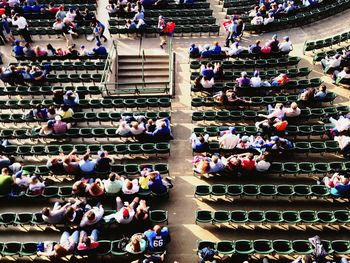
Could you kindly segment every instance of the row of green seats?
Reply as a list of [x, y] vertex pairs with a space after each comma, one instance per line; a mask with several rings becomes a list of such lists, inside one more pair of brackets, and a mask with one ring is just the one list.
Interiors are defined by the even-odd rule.
[[22, 96], [30, 96], [33, 98], [36, 96], [42, 96], [46, 99], [46, 96], [52, 96], [54, 91], [58, 90], [62, 90], [64, 93], [69, 90], [77, 92], [80, 95], [90, 95], [90, 97], [93, 95], [100, 95], [101, 91], [100, 87], [96, 85], [90, 86], [10, 86], [0, 87], [0, 96], [7, 96], [11, 99], [12, 96], [18, 96], [22, 98]]
[[[245, 99], [250, 100], [253, 102], [249, 105], [256, 107], [257, 106], [263, 106], [279, 102], [280, 103], [289, 103], [301, 101], [298, 95], [289, 95], [287, 96], [279, 96], [249, 97]], [[192, 98], [191, 104], [191, 108], [205, 107], [209, 107], [220, 106], [216, 103], [215, 103], [213, 97], [198, 97], [196, 98]], [[328, 102], [333, 105], [333, 102], [337, 96], [336, 94], [332, 92], [328, 92], [325, 98], [322, 102]], [[319, 106], [321, 102], [313, 101], [302, 101], [301, 100], [302, 104], [306, 104], [310, 107], [314, 107]], [[224, 105], [226, 106], [230, 106], [229, 103], [228, 105]], [[235, 104], [236, 107], [239, 104]]]
[[78, 144], [48, 145], [23, 145], [19, 146], [15, 145], [8, 145], [3, 149], [2, 153], [6, 155], [33, 156], [44, 156], [51, 155], [49, 156], [57, 155], [61, 152], [67, 152], [67, 147], [71, 152], [71, 149], [75, 149], [77, 154], [83, 154], [89, 149], [92, 154], [97, 154], [98, 150], [103, 150], [116, 155], [143, 155], [156, 153], [157, 154], [170, 154], [170, 144], [165, 142], [161, 143], [146, 143], [142, 144], [138, 143], [124, 144]]
[[328, 37], [323, 39], [315, 40], [306, 40], [304, 43], [303, 50], [303, 54], [305, 54], [307, 50], [308, 51], [313, 51], [313, 52], [318, 49], [322, 49], [326, 47], [331, 47], [336, 44], [338, 44], [342, 42], [348, 42], [348, 41], [350, 37], [350, 31], [346, 31], [348, 32], [345, 32]]
[[[254, 68], [261, 68], [274, 67], [272, 68], [280, 67], [295, 66], [300, 62], [301, 58], [296, 56], [289, 56], [287, 57], [280, 58], [262, 59], [248, 59], [232, 60], [234, 61], [229, 60], [225, 60], [222, 62], [225, 67], [225, 69], [231, 69]], [[190, 62], [191, 69], [199, 69], [201, 65], [205, 65], [207, 61], [200, 61], [194, 60]]]
[[21, 66], [21, 67], [28, 66], [50, 67], [52, 71], [84, 71], [88, 72], [89, 71], [97, 71], [104, 70], [107, 62], [106, 60], [102, 61], [74, 61], [76, 62], [70, 61], [65, 61], [67, 60], [63, 61], [47, 61], [39, 63], [37, 62], [28, 62], [14, 63], [10, 63], [10, 65]]
[[[199, 34], [199, 36], [202, 36], [203, 32], [205, 34], [209, 34], [209, 36], [214, 35], [219, 35], [220, 27], [219, 25], [211, 24], [201, 24], [202, 22], [203, 21], [199, 20], [199, 24], [193, 25], [177, 25], [174, 32], [175, 36], [184, 36], [184, 34], [189, 34], [193, 37], [193, 34]], [[155, 38], [158, 34], [158, 31], [156, 25], [148, 27], [142, 31], [138, 30], [127, 29], [123, 27], [111, 26], [110, 25], [109, 30], [110, 34], [118, 34], [119, 36], [123, 34], [128, 34], [143, 33], [147, 35], [151, 35]]]
[[[328, 140], [326, 141], [316, 141], [310, 142], [302, 141], [294, 142], [293, 148], [285, 149], [284, 152], [287, 153], [299, 153], [308, 155], [310, 153], [317, 153], [321, 154], [328, 153], [338, 153], [340, 150], [338, 142], [333, 140]], [[256, 153], [256, 149], [252, 148], [246, 149], [240, 149], [236, 148], [232, 149], [222, 149], [217, 141], [210, 141], [209, 146], [207, 152], [212, 153], [217, 153], [221, 152], [230, 153], [238, 153], [249, 152], [251, 151]], [[193, 149], [193, 153], [200, 153], [204, 150], [197, 150]]]
[[[181, 27], [184, 26], [191, 26], [189, 25], [197, 26], [204, 25], [202, 24], [209, 25], [215, 25], [216, 19], [215, 17], [211, 16], [205, 16], [197, 18], [193, 19], [189, 19], [188, 17], [169, 17], [167, 18], [175, 23], [176, 23], [176, 28], [179, 26]], [[125, 19], [111, 19], [113, 20], [109, 20], [109, 26], [112, 27], [124, 28], [126, 22]], [[152, 27], [156, 27], [158, 22], [158, 17], [154, 17], [150, 18], [144, 18], [147, 22], [148, 28]], [[176, 31], [176, 29], [175, 28], [175, 32], [180, 33], [182, 32], [180, 31]]]
[[[112, 122], [110, 123], [119, 122], [123, 117], [128, 116], [144, 116], [148, 119], [153, 119], [153, 120], [165, 118], [171, 119], [171, 112], [122, 112], [124, 113], [118, 112], [75, 112], [72, 117], [74, 122], [99, 122], [100, 124], [103, 122]], [[47, 119], [39, 119], [32, 117], [30, 117], [24, 114], [0, 114], [0, 123], [21, 123], [40, 122], [38, 123], [44, 122], [49, 120]]]
[[[34, 194], [29, 191], [29, 189], [25, 192], [5, 194], [0, 196], [0, 198], [7, 199], [15, 199], [46, 198], [59, 198], [64, 199], [74, 197], [82, 197], [81, 195], [77, 195], [72, 192], [72, 186], [47, 186], [42, 193], [38, 194], [38, 193]], [[150, 197], [164, 197], [169, 196], [169, 189], [167, 192], [160, 194], [151, 192], [150, 190], [141, 190], [134, 195], [144, 199]], [[120, 192], [118, 193], [109, 194], [105, 193], [103, 196], [99, 196], [99, 201], [102, 198], [115, 198], [124, 194]], [[85, 194], [84, 197], [89, 198], [96, 198]]]
[[[293, 137], [300, 136], [322, 136], [327, 133], [329, 129], [335, 126], [331, 124], [324, 125], [302, 125], [298, 126], [294, 125], [288, 125], [284, 135], [295, 136]], [[197, 134], [207, 134], [212, 137], [218, 137], [220, 134], [220, 132], [229, 130], [231, 128], [228, 126], [207, 126], [205, 127], [197, 127], [193, 128], [193, 132]], [[236, 134], [247, 135], [256, 135], [262, 131], [255, 126], [233, 126], [236, 130]], [[15, 132], [17, 130], [14, 130], [14, 134]], [[0, 132], [0, 137], [2, 136]]]
[[[39, 37], [48, 35], [49, 37], [51, 36], [62, 35], [62, 30], [56, 30], [52, 28], [47, 28], [42, 27], [38, 28], [29, 28], [28, 30], [30, 34], [33, 38], [35, 36], [39, 36]], [[76, 29], [76, 33], [79, 35], [84, 35], [86, 36], [92, 34], [93, 32], [92, 28], [88, 27], [81, 27]], [[19, 36], [20, 34], [18, 30], [19, 29], [12, 29], [11, 31], [14, 36]]]
[[[22, 56], [16, 56], [15, 58], [19, 61], [24, 61], [27, 63], [34, 61], [75, 61], [79, 59], [80, 61], [78, 62], [82, 62], [86, 60], [97, 60], [104, 61], [107, 57], [109, 55], [98, 55], [94, 54], [92, 55], [87, 55], [79, 56], [81, 55], [74, 57], [70, 55], [60, 56], [59, 56], [41, 57], [37, 57], [29, 58]], [[61, 32], [57, 30], [57, 34], [61, 34]]]
[[287, 162], [283, 163], [279, 162], [272, 162], [271, 167], [270, 165], [269, 173], [276, 173], [281, 175], [286, 173], [287, 174], [316, 174], [314, 173], [324, 174], [345, 171], [350, 169], [350, 162], [343, 162], [338, 161], [334, 162], [328, 162], [330, 163], [324, 162]]
[[[139, 175], [144, 168], [148, 168], [154, 171], [158, 171], [161, 175], [169, 175], [169, 168], [167, 163], [163, 163], [149, 164], [146, 163], [142, 164], [111, 164], [109, 171], [105, 170], [101, 172], [96, 170], [97, 177], [101, 173], [105, 174], [111, 172], [117, 173], [119, 175], [127, 175], [125, 176]], [[47, 165], [24, 165], [22, 168], [23, 171], [27, 171], [31, 174], [35, 174], [41, 176], [48, 176], [52, 174], [55, 176], [62, 175], [67, 175], [65, 172], [51, 171]], [[67, 146], [62, 145], [62, 149], [64, 154], [70, 154], [69, 150], [73, 149], [73, 145], [71, 148]]]
[[[81, 138], [84, 142], [84, 139], [91, 138], [97, 139], [98, 138], [108, 138], [106, 139], [115, 138], [133, 138], [137, 139], [137, 136], [131, 135], [133, 134], [121, 135], [117, 134], [117, 128], [70, 128], [66, 133], [58, 134], [40, 135], [39, 132], [40, 128], [36, 129], [6, 129], [0, 130], [0, 139], [8, 139], [6, 140], [15, 139], [20, 140], [30, 138], [32, 139], [37, 138], [60, 138], [71, 139], [75, 138], [76, 139]], [[158, 140], [161, 141], [166, 141], [170, 140], [170, 137], [165, 140]]]
[[[79, 99], [79, 106], [83, 109], [103, 109], [107, 108], [111, 109], [116, 108], [150, 108], [148, 109], [157, 108], [166, 108], [171, 107], [171, 99], [167, 97], [158, 97], [160, 98], [153, 97], [148, 98], [130, 98], [122, 99], [124, 98], [110, 99]], [[11, 100], [0, 100], [0, 109], [29, 109], [34, 108], [37, 104], [41, 104], [46, 107], [48, 107], [55, 104], [53, 100], [49, 99], [35, 99], [29, 100], [25, 99], [19, 100], [9, 99]]]
[[212, 9], [204, 8], [197, 8], [193, 9], [187, 8], [182, 9], [172, 9], [152, 10], [148, 10], [145, 14], [146, 19], [152, 17], [157, 17], [158, 20], [159, 15], [161, 15], [165, 17], [188, 17], [193, 16], [197, 17], [204, 16], [212, 16], [213, 12], [213, 10]]
[[221, 197], [229, 199], [232, 198], [241, 198], [245, 196], [258, 197], [301, 197], [308, 198], [313, 197], [324, 198], [330, 196], [330, 188], [324, 185], [306, 185], [302, 184], [296, 185], [291, 185], [285, 184], [281, 185], [265, 184], [264, 185], [248, 184], [243, 185], [239, 184], [232, 184], [228, 185], [220, 184], [215, 184], [211, 185], [199, 185], [195, 186], [195, 190], [194, 197], [202, 197], [206, 196], [215, 197]]
[[344, 48], [336, 48], [338, 49], [328, 50], [330, 51], [319, 52], [315, 53], [315, 54], [313, 58], [313, 64], [315, 64], [323, 59], [328, 56], [329, 57], [335, 56], [337, 54], [343, 54], [343, 52]]
[[[255, 240], [238, 240], [232, 241], [226, 240], [215, 242], [205, 240], [197, 241], [197, 250], [199, 251], [205, 247], [209, 247], [216, 250], [220, 254], [228, 255], [231, 254], [266, 254], [289, 255], [293, 254], [298, 255], [309, 255], [313, 253], [313, 247], [311, 243], [307, 240], [286, 240], [280, 239], [274, 240], [260, 239]], [[330, 254], [335, 253], [340, 255], [349, 254], [350, 252], [350, 242], [347, 240], [335, 240], [331, 241], [327, 240], [321, 240], [326, 250]]]
[[[267, 111], [240, 110], [234, 110], [230, 111], [226, 110], [220, 111], [194, 111], [192, 114], [192, 121], [212, 121], [223, 122], [238, 121], [247, 120], [247, 121], [251, 120], [255, 120], [258, 118], [258, 114], [267, 114]], [[298, 119], [307, 120], [315, 118], [321, 118], [325, 116], [330, 116], [338, 114], [341, 115], [347, 114], [350, 110], [350, 106], [340, 106], [336, 107], [316, 108], [309, 109], [307, 108], [301, 109], [301, 114], [296, 118]], [[1, 114], [0, 119], [1, 121]]]
[[[29, 212], [18, 212], [20, 213], [12, 212], [5, 212], [0, 214], [0, 226], [9, 227], [7, 226], [28, 225], [44, 225], [49, 224], [43, 220], [42, 216], [42, 212], [37, 212], [33, 213]], [[168, 212], [164, 210], [149, 210], [149, 218], [152, 223], [155, 224], [165, 223], [168, 224]], [[116, 210], [104, 210], [104, 216], [109, 215], [116, 213]], [[56, 225], [61, 225], [72, 226], [72, 223], [57, 223]]]
[[269, 211], [255, 210], [248, 211], [242, 210], [235, 210], [231, 211], [223, 210], [212, 211], [208, 210], [197, 210], [195, 222], [198, 223], [210, 223], [215, 224], [219, 223], [246, 224], [296, 224], [330, 224], [334, 223], [339, 224], [346, 224], [350, 223], [350, 212], [347, 210], [323, 211], [306, 210], [296, 211], [287, 210], [285, 211], [267, 210]]
[[276, 19], [271, 23], [268, 24], [268, 26], [261, 25], [255, 26], [257, 25], [246, 24], [246, 31], [253, 31], [258, 32], [267, 31], [274, 32], [283, 29], [289, 28], [298, 27], [329, 17], [345, 10], [349, 8], [350, 4], [350, 0], [338, 0], [329, 5], [320, 7], [315, 9], [287, 17], [279, 18], [281, 19]]

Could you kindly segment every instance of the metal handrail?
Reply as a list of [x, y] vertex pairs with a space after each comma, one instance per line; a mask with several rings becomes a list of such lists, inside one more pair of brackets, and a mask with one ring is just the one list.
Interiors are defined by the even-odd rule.
[[144, 48], [142, 51], [142, 81], [144, 82], [145, 81], [144, 78], [144, 69], [145, 55]]

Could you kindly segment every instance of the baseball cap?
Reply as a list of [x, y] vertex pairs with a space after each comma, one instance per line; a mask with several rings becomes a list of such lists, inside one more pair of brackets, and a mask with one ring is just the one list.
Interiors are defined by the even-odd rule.
[[102, 150], [100, 150], [96, 153], [98, 153], [98, 156], [103, 157], [105, 156], [105, 152]]
[[123, 208], [123, 213], [122, 211], [123, 215], [124, 218], [128, 218], [129, 216], [129, 210], [127, 208]]
[[272, 135], [271, 140], [275, 140], [273, 141], [279, 140], [279, 137], [277, 136], [273, 136]]

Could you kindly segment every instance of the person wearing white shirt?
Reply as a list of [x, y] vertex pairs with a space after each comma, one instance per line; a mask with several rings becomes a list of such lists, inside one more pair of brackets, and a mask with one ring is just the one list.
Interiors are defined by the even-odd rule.
[[284, 107], [282, 103], [277, 103], [273, 109], [271, 105], [268, 105], [268, 110], [270, 114], [268, 115], [259, 114], [258, 116], [262, 117], [266, 117], [267, 119], [281, 117], [285, 116], [286, 109]]
[[220, 137], [219, 142], [221, 148], [224, 149], [232, 149], [236, 147], [239, 141], [239, 134], [238, 136], [233, 133], [235, 133], [235, 129], [233, 128], [231, 128], [231, 130], [227, 132], [222, 136]]
[[138, 191], [139, 193], [139, 184], [137, 179], [135, 179], [131, 181], [129, 179], [125, 179], [123, 183], [122, 189], [123, 193], [128, 195], [137, 193]]
[[33, 42], [29, 33], [28, 28], [28, 24], [25, 18], [19, 14], [15, 14], [15, 15], [12, 20], [12, 25], [17, 26], [19, 31], [19, 33], [24, 39], [27, 43], [31, 43]]
[[130, 128], [126, 121], [122, 120], [120, 120], [118, 128], [116, 131], [116, 135], [117, 134], [121, 136], [125, 136], [129, 134], [130, 132]]
[[288, 36], [285, 36], [283, 39], [285, 40], [281, 43], [279, 43], [279, 49], [282, 53], [287, 54], [292, 50], [293, 50], [293, 47], [291, 41], [290, 41]]
[[348, 67], [343, 67], [345, 68], [341, 71], [340, 72], [337, 70], [334, 71], [332, 76], [333, 82], [334, 84], [337, 79], [350, 79], [350, 68]]
[[269, 13], [268, 12], [268, 17], [264, 18], [263, 22], [264, 24], [265, 25], [266, 25], [273, 22], [274, 21], [274, 17]]
[[239, 55], [244, 49], [243, 48], [239, 46], [239, 42], [234, 42], [236, 43], [233, 43], [230, 47], [225, 50], [226, 55], [231, 56], [235, 55]]
[[267, 81], [262, 81], [260, 75], [259, 71], [256, 70], [253, 75], [254, 76], [250, 79], [250, 83], [251, 87], [257, 88], [258, 87], [268, 87], [272, 85]]
[[261, 25], [265, 22], [264, 21], [263, 17], [259, 14], [258, 14], [251, 20], [251, 24], [254, 25]]
[[139, 135], [143, 133], [144, 133], [145, 129], [144, 123], [133, 122], [131, 125], [130, 131], [132, 135]]
[[332, 117], [329, 118], [329, 120], [335, 127], [338, 131], [338, 132], [342, 132], [345, 131], [350, 130], [350, 119], [346, 118], [342, 116], [340, 116], [338, 120], [337, 120]]
[[296, 117], [300, 115], [301, 114], [301, 110], [298, 106], [296, 102], [292, 102], [294, 103], [291, 103], [290, 108], [287, 108], [285, 114], [286, 117]]
[[340, 66], [341, 62], [341, 56], [342, 55], [338, 54], [333, 57], [329, 58], [330, 57], [326, 57], [326, 58], [321, 60], [322, 69], [325, 70], [329, 68], [336, 68]]
[[204, 76], [201, 80], [201, 83], [204, 89], [208, 89], [212, 88], [212, 87], [214, 84], [214, 78], [212, 78], [209, 80], [205, 77]]

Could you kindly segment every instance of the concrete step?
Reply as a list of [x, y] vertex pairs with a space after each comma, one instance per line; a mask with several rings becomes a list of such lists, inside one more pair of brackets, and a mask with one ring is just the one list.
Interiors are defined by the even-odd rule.
[[[118, 72], [118, 79], [123, 78], [139, 77], [143, 76], [141, 71], [131, 71], [133, 72], [127, 71], [121, 71], [123, 72]], [[156, 71], [145, 71], [144, 74], [144, 76], [148, 77], [169, 77], [169, 75], [168, 71], [160, 71], [162, 72]]]
[[[134, 76], [118, 76], [118, 83], [133, 83], [142, 82], [141, 76], [137, 76], [133, 75]], [[166, 82], [170, 79], [169, 78], [168, 76], [156, 76], [158, 77], [152, 76], [145, 76], [145, 82]]]
[[[134, 63], [142, 63], [142, 56], [141, 58], [137, 56], [119, 56], [118, 59], [118, 64], [129, 63], [127, 64]], [[151, 57], [147, 56], [145, 59], [145, 64], [149, 63], [147, 64], [162, 63], [160, 64], [168, 63], [168, 56], [164, 56], [160, 57], [156, 56], [157, 57]]]
[[[152, 64], [145, 64], [144, 66], [144, 70], [158, 70], [162, 71], [165, 70], [169, 70], [169, 65], [167, 64], [162, 65]], [[118, 65], [118, 71], [133, 70], [142, 70], [142, 65], [132, 64], [133, 65], [125, 64], [120, 64], [122, 65]]]

